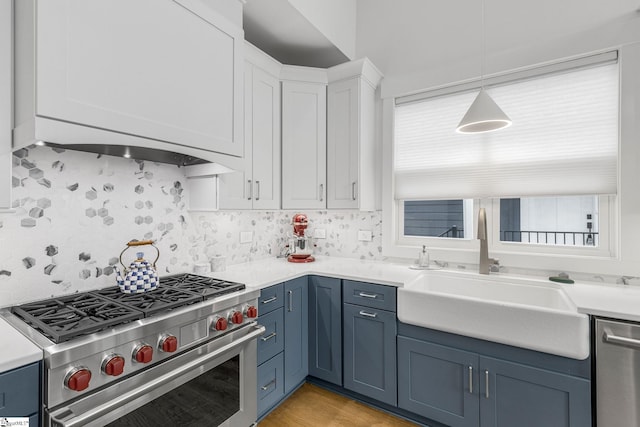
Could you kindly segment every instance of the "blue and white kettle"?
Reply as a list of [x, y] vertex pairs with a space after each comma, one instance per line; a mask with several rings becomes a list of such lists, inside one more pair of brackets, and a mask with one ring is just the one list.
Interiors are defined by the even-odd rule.
[[[116, 266], [116, 281], [122, 292], [127, 293], [141, 293], [155, 290], [159, 284], [159, 278], [156, 269], [156, 263], [160, 255], [159, 251], [152, 240], [141, 241], [133, 240], [127, 243], [127, 247], [120, 253], [120, 262], [123, 267], [125, 276], [124, 277]], [[151, 264], [143, 258], [144, 252], [136, 252], [137, 259], [130, 264], [128, 269], [122, 261], [122, 256], [132, 246], [139, 247], [137, 246], [151, 245], [157, 250], [157, 257]]]

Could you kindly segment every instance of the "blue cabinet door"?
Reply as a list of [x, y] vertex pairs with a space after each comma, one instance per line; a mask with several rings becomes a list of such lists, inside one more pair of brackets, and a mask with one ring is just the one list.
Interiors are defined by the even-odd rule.
[[280, 402], [284, 395], [284, 388], [283, 353], [280, 353], [257, 367], [257, 414], [259, 418]]
[[283, 351], [285, 343], [284, 327], [283, 308], [279, 308], [264, 315], [259, 315], [258, 322], [265, 327], [265, 332], [258, 338], [257, 353], [257, 363], [259, 365], [270, 359], [277, 354]]
[[285, 394], [287, 394], [304, 381], [308, 374], [308, 279], [306, 276], [285, 282], [284, 287], [284, 319], [285, 323], [284, 374], [284, 386]]
[[509, 427], [513, 426], [524, 427], [591, 427], [591, 399], [590, 382], [587, 380], [520, 364], [487, 357], [480, 357], [481, 394], [480, 399], [481, 427]]
[[340, 386], [342, 385], [342, 312], [341, 283], [339, 279], [315, 276], [309, 276], [309, 375], [316, 377]]
[[343, 308], [344, 360], [344, 387], [393, 406], [397, 406], [396, 343], [396, 316], [394, 312], [344, 303]]
[[[399, 336], [397, 340], [398, 352], [398, 407], [453, 427], [479, 427], [478, 373], [479, 358], [477, 354], [406, 337]], [[514, 423], [511, 427], [520, 426]]]
[[39, 412], [40, 404], [40, 363], [35, 363], [25, 366], [0, 374], [0, 417], [25, 417]]

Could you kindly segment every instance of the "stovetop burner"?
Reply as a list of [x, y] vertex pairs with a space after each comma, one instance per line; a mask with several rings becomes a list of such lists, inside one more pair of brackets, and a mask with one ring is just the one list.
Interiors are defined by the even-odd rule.
[[11, 308], [12, 312], [28, 324], [56, 343], [67, 341], [75, 337], [101, 331], [121, 324], [162, 313], [177, 308], [245, 289], [245, 285], [191, 274], [181, 274], [160, 278], [160, 287], [153, 291], [136, 294], [123, 294], [118, 287], [110, 287], [99, 290], [25, 304]]
[[162, 278], [162, 285], [176, 288], [201, 295], [205, 300], [241, 290], [245, 288], [245, 284], [236, 283], [213, 278], [188, 274], [183, 275], [178, 275]]
[[20, 317], [27, 323], [57, 343], [66, 341], [76, 336], [100, 331], [113, 326], [142, 318], [144, 314], [139, 311], [90, 293], [83, 293], [26, 304], [12, 308], [13, 313]]

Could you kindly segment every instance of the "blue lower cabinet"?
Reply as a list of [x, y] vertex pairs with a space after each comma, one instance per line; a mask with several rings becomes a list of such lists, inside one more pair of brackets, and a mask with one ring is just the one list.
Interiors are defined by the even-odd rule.
[[280, 308], [259, 317], [258, 322], [265, 327], [265, 332], [258, 338], [257, 353], [257, 363], [259, 365], [279, 353], [283, 351], [285, 339], [284, 330], [284, 324], [283, 309]]
[[292, 391], [305, 380], [308, 374], [308, 280], [306, 276], [285, 282], [284, 287], [284, 333], [285, 339], [284, 356], [285, 368], [284, 385], [285, 395]]
[[398, 337], [398, 407], [452, 427], [470, 427], [479, 425], [478, 374], [479, 358], [477, 354], [410, 338]]
[[258, 402], [257, 406], [258, 410], [258, 419], [266, 413], [284, 397], [284, 358], [283, 353], [279, 353], [278, 355], [258, 366], [257, 373], [258, 378], [257, 383]]
[[[398, 336], [398, 407], [451, 427], [591, 427], [591, 384], [589, 379], [506, 360], [490, 357], [477, 353], [409, 337]], [[559, 366], [580, 366], [581, 361], [566, 359]], [[563, 358], [541, 354], [541, 359], [550, 357], [559, 360]]]
[[344, 303], [343, 307], [344, 361], [344, 388], [345, 388], [393, 406], [397, 406], [396, 343], [396, 313], [379, 309]]
[[309, 276], [309, 375], [313, 376], [342, 387], [342, 288], [340, 279], [315, 276]]
[[480, 405], [481, 427], [509, 427], [513, 426], [524, 427], [585, 427], [591, 425], [591, 400], [590, 381], [583, 379], [520, 364], [486, 357], [480, 357], [480, 375], [482, 379]]
[[29, 365], [22, 367], [0, 374], [0, 417], [29, 417], [36, 420], [36, 427], [40, 405], [40, 363], [34, 363]]

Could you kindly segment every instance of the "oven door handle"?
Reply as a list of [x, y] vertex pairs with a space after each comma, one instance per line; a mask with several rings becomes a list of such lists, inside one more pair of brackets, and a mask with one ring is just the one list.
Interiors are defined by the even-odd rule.
[[179, 368], [167, 374], [148, 382], [144, 386], [121, 395], [105, 404], [100, 405], [89, 411], [75, 415], [70, 408], [60, 408], [50, 415], [52, 426], [61, 427], [68, 427], [81, 426], [91, 421], [95, 420], [120, 407], [175, 379], [183, 375], [189, 371], [229, 351], [241, 346], [257, 337], [265, 332], [265, 327], [261, 325], [257, 324], [253, 326], [253, 330], [246, 335], [220, 348], [215, 351], [204, 355], [187, 363]]

